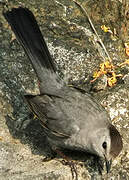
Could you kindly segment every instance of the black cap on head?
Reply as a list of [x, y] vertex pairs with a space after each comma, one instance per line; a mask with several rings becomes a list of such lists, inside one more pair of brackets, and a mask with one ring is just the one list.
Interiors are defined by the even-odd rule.
[[120, 134], [114, 126], [110, 124], [109, 129], [110, 130], [111, 144], [110, 155], [114, 158], [116, 158], [119, 154], [121, 151], [123, 147], [123, 145], [122, 138]]

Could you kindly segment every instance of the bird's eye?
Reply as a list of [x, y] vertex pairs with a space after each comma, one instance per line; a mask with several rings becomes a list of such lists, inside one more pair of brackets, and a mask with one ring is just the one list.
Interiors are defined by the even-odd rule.
[[105, 142], [103, 142], [102, 146], [105, 150], [107, 147], [107, 143]]

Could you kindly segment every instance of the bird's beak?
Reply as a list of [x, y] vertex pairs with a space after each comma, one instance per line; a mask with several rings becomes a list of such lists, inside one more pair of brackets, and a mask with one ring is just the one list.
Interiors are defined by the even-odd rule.
[[107, 160], [109, 159], [105, 158], [106, 164], [106, 169], [107, 173], [109, 173], [111, 168], [112, 160], [113, 159]]

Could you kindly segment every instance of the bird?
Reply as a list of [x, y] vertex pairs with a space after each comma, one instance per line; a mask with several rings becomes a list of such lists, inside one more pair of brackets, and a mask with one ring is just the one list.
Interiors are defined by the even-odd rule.
[[38, 118], [46, 134], [50, 146], [59, 149], [64, 149], [75, 150], [93, 154], [101, 158], [105, 161], [107, 172], [109, 172], [110, 165], [112, 160], [118, 156], [122, 150], [123, 146], [122, 138], [120, 134], [114, 125], [112, 125], [111, 120], [107, 112], [102, 105], [97, 102], [89, 93], [81, 91], [80, 89], [73, 86], [68, 86], [64, 79], [60, 77], [57, 71], [57, 68], [51, 55], [48, 48], [35, 17], [32, 12], [32, 11], [25, 7], [17, 7], [10, 10], [3, 11], [3, 15], [9, 24], [17, 39], [22, 46], [26, 53], [38, 78], [39, 82], [39, 87], [40, 93], [36, 95], [29, 94], [24, 96], [30, 108]]

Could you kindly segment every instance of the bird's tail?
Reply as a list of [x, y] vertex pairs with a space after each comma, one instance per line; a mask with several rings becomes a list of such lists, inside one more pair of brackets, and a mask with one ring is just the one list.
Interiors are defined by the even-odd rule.
[[58, 75], [56, 73], [56, 69], [48, 49], [44, 39], [42, 35], [36, 20], [32, 12], [26, 8], [18, 7], [20, 8], [14, 8], [10, 11], [3, 12], [3, 14], [5, 18], [8, 22], [16, 36], [16, 37], [23, 47], [28, 56], [37, 75], [40, 82], [40, 89], [41, 93], [46, 93], [51, 94], [62, 86], [62, 84], [59, 79]]

